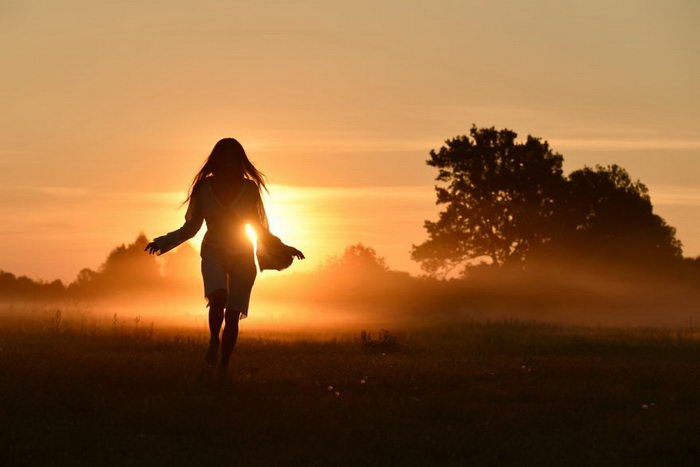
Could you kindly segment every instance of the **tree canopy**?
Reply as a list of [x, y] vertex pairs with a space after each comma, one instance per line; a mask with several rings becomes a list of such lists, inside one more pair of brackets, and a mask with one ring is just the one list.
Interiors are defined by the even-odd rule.
[[428, 240], [412, 248], [412, 257], [430, 274], [445, 274], [457, 267], [484, 260], [495, 266], [524, 266], [531, 254], [553, 247], [582, 249], [594, 254], [629, 259], [633, 257], [676, 258], [681, 256], [680, 242], [675, 238], [675, 230], [654, 214], [647, 189], [641, 182], [632, 180], [624, 169], [616, 165], [592, 169], [587, 167], [564, 176], [562, 168], [563, 156], [553, 151], [547, 142], [529, 134], [524, 142], [516, 141], [517, 134], [510, 129], [477, 128], [474, 124], [468, 134], [450, 139], [437, 151], [431, 150], [427, 165], [437, 168], [436, 204], [445, 206], [436, 221], [425, 221]]
[[680, 258], [682, 254], [681, 242], [675, 238], [675, 229], [667, 224], [661, 217], [653, 213], [653, 208], [647, 187], [639, 181], [633, 181], [625, 169], [616, 165], [606, 167], [598, 166], [594, 168], [586, 167], [572, 172], [567, 178], [566, 190], [559, 204], [559, 225], [561, 229], [555, 243], [559, 247], [584, 251], [589, 255], [625, 262], [654, 261]]

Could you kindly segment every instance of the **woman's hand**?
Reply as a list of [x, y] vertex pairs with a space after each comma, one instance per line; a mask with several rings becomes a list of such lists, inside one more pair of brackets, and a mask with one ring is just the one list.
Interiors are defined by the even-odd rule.
[[305, 259], [305, 257], [303, 253], [299, 250], [293, 247], [289, 246], [288, 247], [290, 252], [293, 257], [295, 257], [300, 260]]
[[151, 254], [157, 253], [160, 249], [160, 247], [153, 241], [151, 241], [146, 247], [144, 250]]

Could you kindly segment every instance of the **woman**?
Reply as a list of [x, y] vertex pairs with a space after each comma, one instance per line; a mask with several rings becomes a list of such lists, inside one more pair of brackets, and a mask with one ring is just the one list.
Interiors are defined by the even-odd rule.
[[[201, 245], [201, 269], [209, 311], [210, 343], [204, 358], [209, 367], [216, 364], [219, 347], [221, 351], [219, 368], [226, 371], [238, 334], [238, 321], [247, 315], [251, 291], [257, 274], [253, 242], [246, 233], [246, 226], [250, 225], [256, 233], [258, 245], [258, 262], [261, 269], [282, 269], [290, 265], [293, 258], [304, 259], [302, 252], [283, 243], [270, 233], [261, 194], [262, 188], [267, 189], [264, 176], [249, 160], [241, 144], [233, 138], [224, 138], [217, 142], [209, 156], [192, 181], [187, 198], [183, 204], [188, 202], [184, 225], [178, 229], [155, 239], [146, 246], [145, 250], [150, 254], [163, 254], [191, 238], [198, 232], [205, 219], [207, 224], [207, 230]], [[220, 339], [220, 330], [225, 319], [225, 326]]]

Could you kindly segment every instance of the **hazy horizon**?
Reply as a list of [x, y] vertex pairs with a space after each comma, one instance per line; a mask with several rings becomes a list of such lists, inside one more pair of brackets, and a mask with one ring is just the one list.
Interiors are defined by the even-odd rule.
[[[375, 248], [392, 269], [406, 271], [412, 274], [422, 273], [418, 263], [409, 258], [410, 244], [424, 241], [425, 235], [421, 219], [435, 217], [434, 193], [432, 186], [330, 188], [326, 187], [290, 187], [274, 185], [270, 187], [273, 200], [278, 193], [282, 201], [267, 201], [271, 216], [272, 229], [287, 238], [300, 239], [311, 238], [314, 242], [304, 243], [309, 258], [302, 262], [296, 262], [291, 272], [312, 270], [322, 265], [329, 257], [339, 255], [349, 245], [359, 243]], [[59, 215], [66, 224], [81, 222], [80, 215], [92, 205], [102, 204], [113, 208], [97, 214], [105, 234], [99, 241], [68, 250], [54, 249], [55, 243], [40, 245], [46, 252], [46, 257], [36, 257], [35, 270], [23, 271], [6, 267], [7, 272], [44, 280], [60, 279], [66, 283], [72, 282], [82, 268], [97, 269], [115, 246], [131, 243], [141, 231], [151, 238], [160, 233], [151, 226], [170, 222], [173, 229], [178, 227], [185, 210], [179, 207], [183, 193], [91, 193], [98, 196], [98, 200], [90, 200], [88, 191], [73, 192], [55, 187], [41, 190], [24, 188], [25, 196], [44, 197], [46, 216]], [[684, 191], [672, 186], [650, 187], [655, 209], [673, 225], [674, 217], [683, 212], [683, 208], [700, 205], [700, 189]], [[108, 228], [117, 226], [109, 218], [116, 214], [126, 216], [133, 205], [140, 205], [143, 210], [136, 219], [144, 223], [141, 229], [118, 229], [125, 236], [119, 239]], [[17, 228], [17, 236], [39, 240], [48, 238], [45, 232], [31, 233]], [[691, 242], [690, 247], [684, 242], [684, 253], [688, 256], [700, 255], [699, 242]], [[284, 220], [296, 214], [301, 215], [307, 223], [285, 227]], [[339, 216], [356, 221], [351, 227], [337, 230]], [[406, 244], [393, 242], [391, 231], [400, 231], [407, 240]], [[206, 226], [189, 243], [198, 251]], [[75, 205], [77, 213], [66, 218], [64, 212], [56, 210], [60, 207], [70, 207], [69, 214]], [[76, 238], [58, 236], [54, 242], [72, 243]], [[18, 261], [26, 260], [24, 251], [14, 251]], [[89, 239], [89, 234], [73, 231], [78, 238]], [[45, 266], [49, 261], [58, 266], [52, 269]], [[683, 231], [679, 230], [679, 238], [683, 239]], [[369, 211], [365, 208], [371, 204], [373, 209]], [[79, 258], [85, 258], [84, 264], [79, 262]], [[317, 202], [309, 205], [309, 199]], [[343, 215], [337, 215], [338, 207]], [[111, 244], [103, 239], [114, 240]]]

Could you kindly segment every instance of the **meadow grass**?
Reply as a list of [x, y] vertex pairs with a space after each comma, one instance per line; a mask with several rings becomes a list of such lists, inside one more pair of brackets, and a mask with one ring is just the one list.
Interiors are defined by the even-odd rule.
[[202, 365], [206, 336], [200, 331], [155, 328], [141, 323], [87, 326], [64, 322], [58, 316], [47, 322], [4, 322], [0, 331], [0, 453], [2, 465], [213, 465], [623, 465], [698, 465], [700, 458], [700, 343], [693, 330], [571, 327], [514, 321], [457, 323], [437, 328], [389, 333], [388, 340], [376, 332], [362, 340], [359, 335], [298, 335], [241, 333], [229, 384], [215, 382]]

